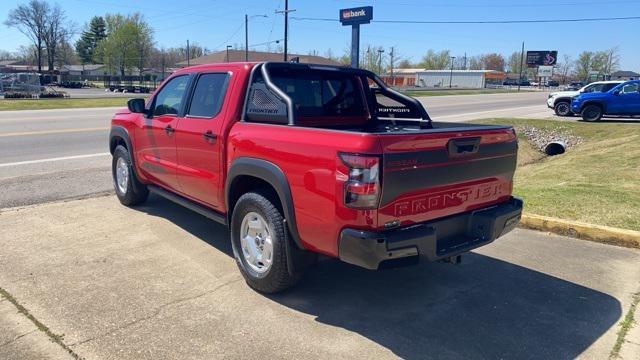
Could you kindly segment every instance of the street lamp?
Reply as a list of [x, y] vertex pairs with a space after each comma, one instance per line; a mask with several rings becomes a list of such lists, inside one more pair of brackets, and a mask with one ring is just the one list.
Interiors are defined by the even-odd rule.
[[249, 18], [260, 17], [262, 17], [267, 18], [268, 16], [263, 14], [261, 15], [254, 15], [250, 16], [246, 14], [245, 15], [245, 61], [248, 61], [248, 41], [248, 22]]
[[229, 49], [233, 47], [232, 45], [227, 45], [226, 48], [226, 61], [228, 64], [229, 60]]
[[381, 62], [382, 58], [382, 54], [384, 51], [384, 49], [379, 49], [377, 50], [379, 58], [378, 60], [379, 64], [379, 75], [382, 75], [382, 64]]
[[455, 56], [451, 56], [451, 63], [450, 78], [450, 82], [449, 87], [452, 88], [452, 79], [453, 71]]

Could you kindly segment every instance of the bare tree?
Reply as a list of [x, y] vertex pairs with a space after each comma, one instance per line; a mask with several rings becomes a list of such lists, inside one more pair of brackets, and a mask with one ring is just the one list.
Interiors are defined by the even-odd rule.
[[5, 25], [16, 28], [31, 40], [36, 50], [36, 60], [38, 68], [38, 72], [42, 72], [42, 56], [47, 29], [47, 17], [50, 11], [50, 6], [46, 1], [38, 0], [31, 0], [28, 4], [20, 5], [9, 12]]
[[46, 24], [45, 31], [44, 42], [46, 46], [48, 70], [51, 74], [53, 72], [59, 46], [63, 42], [70, 36], [73, 31], [73, 24], [65, 24], [66, 18], [65, 13], [57, 3], [49, 12], [45, 24]]
[[558, 65], [558, 66], [562, 80], [562, 84], [565, 84], [567, 79], [569, 75], [573, 69], [573, 65], [574, 63], [570, 55], [566, 54], [563, 57], [563, 62], [559, 64]]

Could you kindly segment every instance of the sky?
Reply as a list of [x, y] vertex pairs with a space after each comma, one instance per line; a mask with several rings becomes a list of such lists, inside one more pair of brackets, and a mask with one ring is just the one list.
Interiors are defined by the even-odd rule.
[[[501, 53], [507, 57], [525, 42], [525, 50], [559, 50], [559, 60], [566, 54], [575, 59], [582, 50], [603, 50], [617, 46], [621, 57], [620, 69], [640, 72], [639, 20], [620, 21], [526, 24], [409, 24], [373, 23], [361, 26], [361, 46], [382, 46], [388, 52], [393, 45], [397, 57], [418, 61], [429, 48], [436, 50], [448, 49], [455, 55], [474, 55], [491, 52]], [[524, 20], [640, 16], [640, 0], [379, 0], [289, 0], [290, 17], [289, 26], [289, 52], [304, 54], [314, 50], [323, 55], [330, 48], [334, 55], [341, 55], [349, 45], [351, 29], [335, 21], [296, 20], [295, 17], [338, 19], [338, 9], [370, 5], [374, 8], [374, 20], [425, 20], [429, 21]], [[284, 17], [274, 11], [284, 7], [284, 0], [57, 0], [68, 17], [80, 29], [93, 16], [108, 13], [141, 12], [154, 29], [154, 39], [158, 47], [180, 46], [188, 40], [213, 50], [224, 50], [227, 44], [244, 46], [244, 14], [259, 15], [251, 18], [249, 28], [249, 44], [265, 50], [267, 46], [261, 44], [283, 38]], [[25, 36], [3, 24], [9, 11], [27, 0], [0, 0], [0, 49], [12, 51], [29, 42]]]

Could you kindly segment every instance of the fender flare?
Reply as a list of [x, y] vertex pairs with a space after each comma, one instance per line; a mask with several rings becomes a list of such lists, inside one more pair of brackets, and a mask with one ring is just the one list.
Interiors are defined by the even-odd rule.
[[120, 138], [124, 141], [132, 163], [131, 169], [133, 173], [133, 176], [138, 180], [133, 182], [135, 192], [138, 192], [139, 190], [136, 185], [137, 182], [140, 182], [140, 178], [137, 173], [137, 170], [135, 165], [135, 161], [133, 148], [129, 134], [127, 130], [122, 126], [116, 125], [111, 127], [109, 138], [109, 152], [113, 155], [116, 147], [117, 141], [115, 141], [116, 138]]
[[[251, 176], [267, 182], [274, 188], [279, 198], [283, 208], [286, 224], [294, 241], [299, 248], [304, 250], [305, 248], [300, 239], [298, 231], [292, 195], [288, 181], [283, 171], [276, 165], [268, 161], [260, 159], [248, 157], [241, 157], [234, 160], [229, 168], [225, 185], [225, 200], [228, 208], [227, 211], [229, 217], [233, 210], [229, 208], [231, 191], [236, 179], [242, 176]], [[228, 223], [231, 224], [231, 219], [228, 219]]]
[[582, 112], [586, 106], [591, 105], [597, 105], [601, 107], [602, 109], [602, 114], [605, 115], [607, 111], [606, 105], [604, 101], [598, 100], [586, 100], [582, 105], [580, 109], [580, 112]]

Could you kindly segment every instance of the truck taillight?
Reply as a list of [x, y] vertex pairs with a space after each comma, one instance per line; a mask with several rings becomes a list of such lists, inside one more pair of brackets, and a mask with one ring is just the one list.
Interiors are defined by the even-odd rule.
[[347, 167], [348, 173], [348, 178], [345, 184], [345, 196], [344, 201], [346, 206], [353, 208], [364, 209], [377, 208], [380, 196], [380, 187], [379, 168], [380, 158], [376, 156], [340, 153], [339, 156], [342, 163]]

